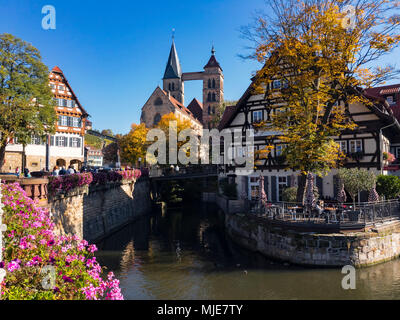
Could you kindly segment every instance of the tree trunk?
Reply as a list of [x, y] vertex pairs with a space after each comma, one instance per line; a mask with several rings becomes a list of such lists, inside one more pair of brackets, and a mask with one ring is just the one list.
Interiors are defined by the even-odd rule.
[[0, 172], [3, 172], [3, 166], [5, 161], [5, 157], [6, 145], [1, 145], [0, 148]]
[[305, 189], [306, 185], [306, 181], [307, 175], [303, 173], [299, 176], [297, 194], [297, 198], [296, 202], [303, 204], [304, 204]]

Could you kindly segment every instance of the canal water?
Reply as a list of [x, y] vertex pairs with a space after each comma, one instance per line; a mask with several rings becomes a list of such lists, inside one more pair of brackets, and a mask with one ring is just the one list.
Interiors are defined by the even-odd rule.
[[306, 268], [292, 265], [268, 259], [258, 254], [248, 252], [237, 246], [225, 236], [222, 213], [214, 207], [199, 204], [197, 208], [171, 209], [165, 212], [156, 212], [151, 216], [140, 219], [98, 244], [99, 250], [97, 254], [98, 261], [119, 278], [125, 299], [144, 300], [154, 299], [173, 300], [212, 299], [246, 300], [303, 299], [400, 299], [400, 259], [375, 266], [356, 270], [356, 290], [343, 290], [341, 284], [343, 276], [340, 269]]

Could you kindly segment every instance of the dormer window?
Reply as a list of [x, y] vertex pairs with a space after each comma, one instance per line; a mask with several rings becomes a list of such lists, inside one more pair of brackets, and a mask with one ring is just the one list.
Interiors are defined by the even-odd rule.
[[281, 89], [282, 85], [281, 81], [279, 80], [274, 80], [273, 83], [273, 88], [274, 90], [278, 90]]
[[387, 96], [386, 99], [390, 105], [392, 105], [396, 103], [395, 98], [394, 100], [394, 96]]

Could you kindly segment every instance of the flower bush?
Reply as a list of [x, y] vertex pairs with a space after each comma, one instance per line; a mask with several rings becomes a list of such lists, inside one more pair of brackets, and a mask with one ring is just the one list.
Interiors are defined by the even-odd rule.
[[388, 152], [383, 152], [383, 159], [389, 162], [390, 163], [394, 162], [396, 160], [395, 156], [392, 153]]
[[93, 182], [93, 175], [90, 173], [79, 173], [75, 174], [54, 177], [54, 176], [49, 177], [49, 181], [48, 188], [50, 193], [55, 193], [59, 190], [63, 190], [63, 191], [67, 192], [75, 188], [84, 186], [89, 185]]
[[[103, 273], [103, 269], [97, 262], [93, 254], [97, 249], [95, 245], [91, 245], [86, 241], [74, 236], [55, 236], [54, 231], [54, 226], [47, 210], [37, 207], [36, 203], [30, 199], [19, 185], [15, 184], [1, 185], [2, 191], [4, 208], [3, 223], [7, 225], [7, 230], [4, 235], [3, 261], [0, 266], [6, 270], [7, 274], [0, 286], [1, 298], [12, 300], [32, 299], [39, 300], [95, 300], [99, 299], [114, 300], [119, 300], [123, 299], [118, 281], [111, 271], [106, 277]], [[54, 286], [44, 289], [43, 282], [45, 275], [41, 272], [48, 266], [54, 268], [55, 273]]]
[[122, 180], [135, 180], [139, 178], [142, 174], [141, 170], [133, 169], [135, 170], [117, 171], [104, 172], [90, 173], [81, 173], [59, 176], [53, 176], [49, 177], [49, 183], [48, 188], [50, 194], [54, 194], [60, 191], [67, 192], [78, 187], [86, 186], [91, 185], [104, 185], [110, 182], [118, 182]]

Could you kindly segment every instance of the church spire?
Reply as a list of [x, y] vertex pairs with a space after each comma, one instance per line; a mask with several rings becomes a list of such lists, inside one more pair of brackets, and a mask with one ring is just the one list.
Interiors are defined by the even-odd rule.
[[182, 74], [180, 62], [178, 56], [175, 45], [174, 38], [174, 33], [173, 33], [171, 50], [170, 53], [166, 68], [163, 79], [168, 79], [181, 78]]

